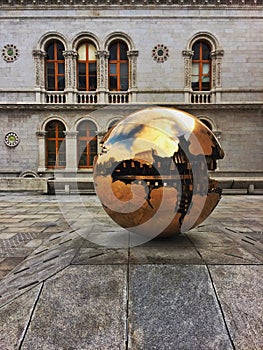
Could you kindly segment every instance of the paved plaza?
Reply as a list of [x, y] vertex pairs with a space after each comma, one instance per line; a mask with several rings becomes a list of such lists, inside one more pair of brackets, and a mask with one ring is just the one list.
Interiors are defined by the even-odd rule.
[[0, 349], [47, 350], [125, 349], [136, 350], [177, 350], [226, 349], [263, 350], [263, 323], [262, 319], [263, 289], [262, 279], [263, 267], [263, 196], [241, 195], [224, 196], [212, 215], [198, 227], [187, 233], [168, 239], [155, 239], [138, 246], [126, 247], [120, 242], [120, 247], [108, 246], [111, 239], [122, 233], [104, 212], [96, 196], [55, 196], [0, 193]]

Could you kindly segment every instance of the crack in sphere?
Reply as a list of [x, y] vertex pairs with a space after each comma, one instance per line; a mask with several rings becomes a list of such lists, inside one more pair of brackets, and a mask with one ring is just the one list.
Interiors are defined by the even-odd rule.
[[152, 107], [134, 113], [125, 118], [107, 132], [102, 141], [102, 150], [95, 160], [93, 177], [96, 191], [104, 209], [116, 223], [134, 233], [152, 238], [159, 236], [168, 236], [185, 232], [198, 225], [207, 218], [219, 202], [222, 193], [215, 180], [209, 178], [207, 164], [223, 158], [224, 153], [219, 143], [211, 130], [195, 117], [185, 112], [170, 108]]

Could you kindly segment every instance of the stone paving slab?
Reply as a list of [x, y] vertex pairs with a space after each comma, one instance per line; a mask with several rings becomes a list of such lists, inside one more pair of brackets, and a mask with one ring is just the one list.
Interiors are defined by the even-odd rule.
[[0, 346], [1, 350], [13, 350], [18, 349], [23, 339], [23, 337], [27, 329], [35, 304], [36, 303], [41, 289], [41, 285], [38, 285], [29, 291], [2, 308], [0, 308]]
[[146, 265], [148, 266], [131, 266], [129, 298], [129, 322], [130, 336], [129, 349], [154, 350], [178, 349], [179, 350], [191, 349], [206, 350], [211, 349], [224, 350], [233, 349], [213, 288], [208, 272], [205, 266], [192, 265], [160, 266]]
[[263, 266], [241, 266], [211, 266], [209, 267], [216, 291], [220, 300], [227, 324], [236, 349], [241, 350], [263, 350], [263, 285], [262, 281], [263, 271]]
[[38, 350], [46, 349], [51, 350], [74, 349], [78, 350], [125, 349], [126, 335], [126, 305], [127, 301], [126, 288], [126, 266], [107, 266], [72, 266], [67, 268], [45, 282], [28, 330], [21, 348], [23, 350], [33, 349]]

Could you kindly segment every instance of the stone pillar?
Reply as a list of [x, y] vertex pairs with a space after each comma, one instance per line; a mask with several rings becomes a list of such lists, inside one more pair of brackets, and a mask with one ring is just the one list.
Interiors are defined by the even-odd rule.
[[76, 131], [65, 131], [66, 139], [66, 167], [65, 171], [72, 172], [77, 172], [78, 167], [77, 162], [77, 138], [78, 132]]
[[190, 103], [190, 92], [192, 88], [192, 58], [194, 54], [194, 51], [190, 50], [185, 50], [182, 52], [184, 59], [184, 85], [185, 101], [186, 103]]
[[212, 68], [212, 88], [215, 92], [215, 101], [213, 102], [221, 102], [221, 96], [222, 84], [221, 73], [222, 69], [221, 68], [222, 58], [224, 54], [224, 52], [222, 49], [220, 49], [216, 50], [211, 52]]
[[75, 103], [76, 101], [76, 90], [77, 92], [76, 83], [76, 73], [77, 75], [76, 68], [76, 63], [78, 55], [77, 51], [72, 50], [68, 50], [63, 52], [63, 54], [65, 58], [65, 91], [67, 95], [67, 103]]
[[39, 50], [33, 50], [33, 55], [35, 63], [35, 74], [36, 80], [35, 82], [36, 100], [37, 103], [44, 103], [45, 101], [45, 59], [46, 55], [45, 51]]
[[98, 77], [97, 81], [98, 101], [100, 103], [107, 103], [108, 101], [107, 97], [108, 87], [108, 65], [109, 51], [103, 50], [101, 51], [97, 51], [96, 55], [97, 59], [97, 77]]
[[138, 51], [136, 50], [130, 50], [132, 51], [128, 51], [127, 54], [129, 61], [129, 89], [131, 98], [131, 102], [136, 102], [137, 92], [137, 63]]
[[38, 172], [42, 172], [46, 171], [46, 149], [45, 145], [46, 131], [37, 131], [36, 133], [38, 140], [39, 147], [38, 148]]

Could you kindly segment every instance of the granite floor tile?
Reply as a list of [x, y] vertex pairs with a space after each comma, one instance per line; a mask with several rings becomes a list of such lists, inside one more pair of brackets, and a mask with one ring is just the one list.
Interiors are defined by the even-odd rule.
[[21, 349], [26, 350], [30, 349], [39, 350], [45, 349], [52, 350], [77, 349], [88, 350], [125, 349], [126, 333], [126, 267], [120, 266], [86, 266], [72, 266], [67, 268], [46, 282], [43, 289], [34, 314]]
[[209, 266], [214, 284], [223, 310], [228, 327], [236, 349], [241, 350], [263, 350], [263, 266], [241, 266]]
[[174, 266], [170, 265], [161, 266], [157, 265], [143, 265], [139, 266], [131, 266], [130, 271], [129, 310], [129, 350], [165, 350], [169, 349], [184, 350], [188, 349], [209, 350], [224, 350], [233, 349], [224, 322], [209, 276], [208, 272], [205, 266], [191, 265], [178, 265]]

